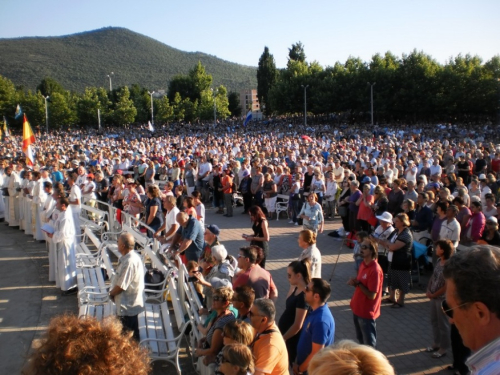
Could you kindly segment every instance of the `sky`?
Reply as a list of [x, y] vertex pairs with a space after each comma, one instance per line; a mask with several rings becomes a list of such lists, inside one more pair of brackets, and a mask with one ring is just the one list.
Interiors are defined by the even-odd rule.
[[0, 0], [0, 38], [12, 38], [30, 36], [60, 36], [112, 26], [127, 28], [183, 51], [200, 51], [229, 61], [256, 67], [265, 46], [269, 47], [278, 67], [286, 67], [288, 51], [292, 44], [301, 41], [305, 48], [307, 61], [317, 61], [323, 66], [333, 66], [337, 61], [344, 62], [352, 55], [368, 62], [374, 54], [390, 51], [397, 56], [416, 50], [425, 52], [442, 64], [458, 54], [478, 55], [485, 61], [500, 53], [500, 0], [478, 0], [474, 1], [454, 0], [279, 0], [228, 1], [218, 0], [123, 0], [119, 1], [111, 0]]

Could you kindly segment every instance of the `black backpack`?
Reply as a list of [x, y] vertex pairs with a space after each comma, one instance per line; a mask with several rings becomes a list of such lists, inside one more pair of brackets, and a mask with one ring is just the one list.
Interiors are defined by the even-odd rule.
[[[153, 269], [148, 269], [145, 274], [145, 284], [157, 284], [162, 283], [165, 279], [165, 275], [159, 270], [155, 268], [151, 268]], [[147, 289], [157, 290], [161, 290], [162, 289], [161, 285], [151, 285], [153, 286], [148, 286]]]

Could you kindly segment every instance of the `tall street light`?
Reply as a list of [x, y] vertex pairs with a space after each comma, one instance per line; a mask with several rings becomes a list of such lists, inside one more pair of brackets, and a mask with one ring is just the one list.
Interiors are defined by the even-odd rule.
[[304, 90], [304, 123], [306, 127], [307, 125], [307, 93], [306, 91], [309, 86], [310, 85], [303, 86], [305, 85], [301, 85], [301, 86]]
[[48, 125], [49, 127], [48, 118], [48, 104], [47, 100], [48, 100], [50, 96], [48, 94], [47, 96], [43, 96], [45, 100], [45, 109], [46, 125], [46, 131], [48, 135]]
[[367, 84], [370, 85], [371, 91], [371, 125], [374, 126], [374, 118], [373, 101], [373, 87], [376, 83], [375, 81], [372, 85], [369, 81]]
[[153, 111], [154, 113], [153, 109], [154, 111], [153, 104], [153, 93], [154, 95], [155, 91], [150, 92], [148, 91], [149, 96], [150, 94], [151, 100], [151, 122], [153, 126], [154, 124], [154, 118]]
[[212, 87], [211, 89], [213, 93], [214, 105], [214, 127], [216, 127], [216, 117], [217, 119], [216, 112], [216, 89], [215, 91]]
[[112, 77], [114, 74], [114, 72], [112, 72], [106, 76], [109, 78], [109, 83], [110, 93], [112, 90]]

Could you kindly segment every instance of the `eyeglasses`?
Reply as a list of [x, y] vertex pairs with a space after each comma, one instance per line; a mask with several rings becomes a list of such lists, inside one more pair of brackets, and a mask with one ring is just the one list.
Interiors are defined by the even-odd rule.
[[360, 249], [365, 250], [369, 249], [370, 247], [366, 245], [360, 245]]
[[453, 315], [453, 310], [459, 307], [461, 307], [469, 303], [469, 302], [464, 303], [457, 306], [453, 308], [449, 308], [449, 305], [448, 305], [446, 300], [443, 300], [441, 306], [442, 311], [450, 318], [452, 319], [454, 314]]
[[259, 315], [254, 313], [251, 311], [248, 312], [248, 316], [249, 318], [256, 317], [264, 317], [263, 315]]
[[219, 302], [220, 301], [224, 302], [226, 300], [223, 297], [219, 296], [213, 296], [212, 300], [215, 302]]

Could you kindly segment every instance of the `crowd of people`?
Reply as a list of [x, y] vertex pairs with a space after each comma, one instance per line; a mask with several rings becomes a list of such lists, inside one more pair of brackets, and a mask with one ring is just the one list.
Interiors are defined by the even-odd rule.
[[[326, 371], [322, 358], [344, 363], [369, 363], [394, 372], [383, 355], [375, 350], [377, 342], [376, 322], [383, 302], [395, 309], [405, 308], [405, 295], [409, 292], [415, 241], [432, 247], [433, 273], [425, 295], [430, 299], [430, 317], [434, 342], [426, 349], [433, 358], [441, 358], [451, 349], [455, 360], [451, 368], [461, 375], [485, 365], [483, 355], [498, 347], [500, 333], [491, 340], [471, 343], [467, 325], [454, 323], [453, 312], [463, 314], [473, 306], [489, 313], [487, 322], [478, 317], [476, 334], [486, 334], [485, 325], [496, 331], [500, 317], [498, 288], [488, 296], [475, 289], [468, 294], [457, 289], [450, 298], [449, 286], [465, 288], [459, 268], [472, 253], [492, 267], [488, 281], [498, 280], [500, 236], [498, 229], [500, 190], [500, 145], [493, 144], [489, 127], [480, 132], [453, 125], [374, 128], [290, 125], [286, 119], [254, 124], [245, 129], [221, 125], [173, 126], [150, 135], [143, 129], [111, 130], [105, 136], [92, 132], [55, 133], [36, 140], [34, 163], [27, 163], [22, 153], [20, 136], [7, 139], [0, 150], [2, 194], [0, 214], [10, 226], [15, 226], [50, 244], [51, 274], [65, 295], [76, 290], [74, 248], [81, 232], [79, 217], [82, 203], [99, 208], [106, 203], [143, 221], [148, 236], [157, 238], [173, 256], [180, 255], [204, 303], [208, 319], [199, 329], [206, 334], [195, 354], [221, 374], [299, 374]], [[316, 246], [317, 235], [322, 235], [325, 221], [340, 217], [345, 235], [353, 242], [356, 276], [346, 281], [355, 289], [351, 302], [356, 338], [363, 347], [348, 342], [333, 346], [336, 323], [327, 305], [331, 285], [321, 277], [321, 252]], [[290, 287], [286, 294], [286, 307], [281, 317], [276, 316], [277, 287], [265, 266], [272, 247], [268, 221], [275, 216], [277, 203], [288, 204], [289, 224], [298, 227], [298, 246], [304, 251], [286, 268]], [[252, 223], [252, 233], [242, 235], [248, 246], [240, 247], [237, 259], [220, 243], [220, 226], [207, 224], [206, 208], [229, 218], [235, 214], [234, 205], [241, 204]], [[120, 316], [123, 325], [137, 334], [136, 320]], [[122, 256], [133, 249], [126, 238], [119, 239]], [[118, 286], [112, 297], [127, 290]], [[466, 348], [481, 352], [470, 355]], [[45, 223], [50, 223], [53, 230], [48, 232]], [[141, 300], [133, 302], [140, 308]], [[140, 293], [140, 283], [134, 287]]]

